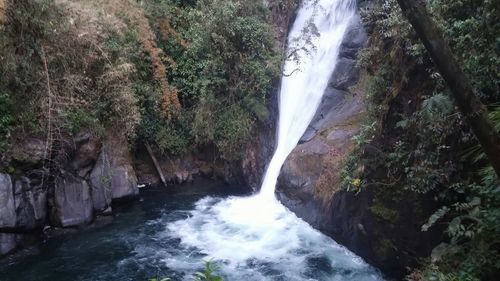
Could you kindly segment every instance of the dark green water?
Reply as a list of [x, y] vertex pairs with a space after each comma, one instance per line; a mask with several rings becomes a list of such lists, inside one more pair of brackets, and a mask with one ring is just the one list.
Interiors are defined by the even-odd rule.
[[[237, 187], [203, 181], [192, 185], [179, 186], [168, 189], [145, 189], [141, 190], [140, 198], [128, 206], [121, 206], [111, 222], [75, 233], [54, 237], [39, 245], [28, 248], [0, 262], [0, 280], [47, 281], [88, 280], [147, 280], [158, 275], [163, 277], [168, 276], [174, 279], [183, 279], [190, 274], [169, 269], [162, 260], [165, 256], [181, 254], [178, 247], [179, 239], [166, 239], [160, 240], [156, 234], [164, 231], [166, 223], [186, 218], [194, 203], [201, 198], [209, 194], [224, 197], [230, 194], [243, 194]], [[201, 270], [203, 255], [196, 255], [200, 257], [198, 265]]]
[[193, 273], [202, 269], [206, 259], [220, 266], [219, 273], [228, 281], [308, 281], [312, 280], [355, 281], [382, 281], [380, 274], [362, 260], [328, 237], [320, 233], [298, 218], [275, 200], [267, 201], [258, 196], [242, 197], [243, 193], [238, 187], [203, 181], [199, 181], [195, 184], [164, 189], [143, 189], [138, 200], [126, 206], [115, 208], [116, 215], [106, 223], [99, 223], [89, 228], [70, 234], [55, 236], [42, 243], [24, 250], [0, 262], [0, 280], [57, 281], [75, 280], [79, 281], [146, 280], [156, 277], [169, 277], [173, 280], [192, 280]]

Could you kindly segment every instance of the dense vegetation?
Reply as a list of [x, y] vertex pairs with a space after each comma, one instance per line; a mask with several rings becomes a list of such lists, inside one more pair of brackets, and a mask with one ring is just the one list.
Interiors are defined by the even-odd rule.
[[[280, 56], [273, 39], [273, 28], [269, 23], [269, 12], [260, 1], [231, 1], [209, 0], [197, 1], [149, 0], [140, 6], [128, 1], [103, 1], [102, 5], [110, 9], [112, 20], [92, 11], [92, 3], [65, 1], [56, 5], [53, 0], [37, 1], [10, 1], [7, 6], [6, 23], [1, 28], [1, 57], [0, 111], [2, 115], [0, 126], [2, 155], [6, 155], [11, 142], [30, 136], [46, 139], [50, 148], [63, 147], [68, 138], [78, 133], [89, 131], [100, 137], [110, 130], [128, 136], [131, 144], [146, 141], [152, 143], [163, 153], [180, 154], [199, 146], [214, 146], [223, 158], [230, 160], [237, 159], [256, 124], [268, 118], [266, 100], [279, 70]], [[87, 22], [74, 22], [73, 11], [76, 4], [88, 10]], [[78, 36], [92, 28], [99, 29], [96, 35]]]
[[[269, 93], [279, 65], [278, 57], [273, 50], [273, 39], [270, 26], [266, 23], [267, 11], [259, 1], [200, 1], [193, 7], [178, 5], [165, 1], [160, 4], [166, 9], [160, 17], [173, 18], [172, 13], [182, 13], [172, 24], [189, 43], [183, 50], [176, 42], [176, 38], [162, 36], [161, 46], [172, 56], [174, 62], [168, 74], [182, 99], [184, 110], [174, 117], [177, 121], [174, 130], [187, 132], [186, 136], [197, 145], [215, 144], [224, 158], [230, 159], [237, 157], [256, 122], [265, 120], [268, 116], [266, 105], [266, 98]], [[164, 29], [160, 24], [159, 31], [165, 33]]]
[[[500, 197], [496, 175], [488, 163], [462, 115], [458, 112], [443, 80], [414, 34], [413, 29], [404, 18], [395, 0], [378, 0], [372, 9], [364, 11], [363, 17], [370, 34], [370, 42], [359, 58], [359, 64], [365, 71], [359, 87], [366, 91], [369, 108], [369, 116], [360, 135], [356, 137], [357, 148], [350, 158], [343, 172], [344, 184], [349, 190], [379, 186], [379, 200], [384, 202], [371, 209], [375, 214], [390, 219], [397, 213], [388, 206], [401, 199], [402, 191], [410, 191], [432, 201], [423, 205], [442, 205], [422, 226], [422, 231], [440, 227], [441, 222], [447, 222], [446, 233], [449, 238], [448, 243], [439, 245], [433, 252], [432, 259], [423, 263], [423, 269], [409, 276], [409, 280], [490, 280], [500, 272], [500, 264], [497, 258], [499, 245]], [[497, 104], [500, 100], [498, 68], [499, 59], [498, 34], [499, 27], [498, 5], [493, 1], [473, 1], [429, 0], [427, 4], [429, 10], [447, 37], [457, 59], [472, 82], [476, 95], [490, 107], [496, 128], [500, 129]], [[384, 198], [381, 194], [391, 194], [390, 199]], [[371, 173], [366, 171], [365, 167], [370, 167]]]

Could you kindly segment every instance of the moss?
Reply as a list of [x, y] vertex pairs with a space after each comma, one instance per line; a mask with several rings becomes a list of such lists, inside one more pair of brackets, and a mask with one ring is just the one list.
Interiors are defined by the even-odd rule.
[[375, 203], [377, 204], [370, 206], [369, 209], [373, 214], [379, 218], [394, 224], [399, 220], [399, 215], [397, 211], [388, 208], [379, 203]]

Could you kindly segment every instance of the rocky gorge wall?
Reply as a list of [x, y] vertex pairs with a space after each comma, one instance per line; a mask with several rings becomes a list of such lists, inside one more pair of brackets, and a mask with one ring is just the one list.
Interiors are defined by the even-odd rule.
[[68, 151], [68, 157], [58, 165], [57, 171], [50, 171], [44, 168], [49, 159], [44, 159], [45, 151], [45, 142], [38, 139], [28, 139], [16, 146], [12, 157], [16, 167], [11, 173], [0, 173], [0, 256], [10, 253], [48, 227], [78, 227], [92, 222], [97, 215], [112, 214], [112, 202], [134, 198], [138, 193], [137, 180], [132, 164], [132, 158], [126, 137], [117, 135], [109, 136], [101, 141], [87, 134], [80, 134], [72, 140], [71, 147]]
[[[350, 154], [355, 146], [355, 137], [360, 131], [367, 109], [365, 93], [359, 84], [363, 70], [358, 68], [356, 62], [359, 51], [370, 43], [358, 12], [353, 19], [344, 39], [338, 63], [316, 115], [298, 145], [290, 155], [284, 164], [278, 181], [277, 190], [278, 199], [293, 212], [317, 229], [328, 235], [391, 277], [402, 278], [407, 274], [409, 269], [417, 265], [419, 257], [427, 257], [440, 240], [438, 231], [421, 232], [420, 227], [434, 211], [430, 198], [394, 187], [374, 184], [354, 192], [343, 189], [342, 184], [341, 173]], [[389, 110], [395, 112], [413, 97], [417, 90], [405, 89]], [[376, 178], [375, 174], [384, 172], [375, 167], [363, 167], [365, 176]], [[378, 151], [367, 148], [365, 158], [373, 157]], [[359, 9], [369, 7], [371, 1], [359, 1]], [[391, 135], [390, 125], [387, 125], [386, 135]], [[413, 74], [418, 76], [418, 70]]]

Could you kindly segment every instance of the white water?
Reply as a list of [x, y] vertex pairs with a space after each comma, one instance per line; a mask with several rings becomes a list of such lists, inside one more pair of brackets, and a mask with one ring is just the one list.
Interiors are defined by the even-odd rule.
[[[268, 167], [261, 190], [261, 196], [268, 198], [273, 198], [277, 179], [283, 164], [287, 157], [296, 146], [315, 114], [327, 86], [329, 80], [335, 68], [342, 40], [350, 20], [354, 14], [354, 4], [352, 0], [318, 0], [306, 0], [307, 4], [300, 9], [289, 35], [288, 46], [289, 50], [298, 50], [299, 60], [289, 60], [285, 63], [284, 72], [291, 75], [282, 78], [279, 106], [280, 112], [279, 116], [277, 149]], [[320, 36], [303, 36], [312, 21]], [[305, 42], [310, 38], [310, 43]]]
[[[292, 75], [282, 77], [277, 148], [266, 173], [260, 193], [251, 197], [233, 197], [226, 199], [207, 197], [197, 202], [195, 209], [190, 212], [187, 219], [174, 222], [167, 225], [167, 237], [180, 239], [182, 247], [193, 253], [202, 253], [206, 259], [222, 263], [222, 270], [229, 281], [238, 280], [383, 280], [378, 273], [359, 258], [297, 217], [277, 201], [274, 194], [276, 182], [281, 168], [288, 155], [295, 147], [314, 116], [335, 67], [342, 39], [355, 8], [352, 0], [307, 0], [300, 9], [289, 36], [288, 46], [290, 50], [298, 49], [299, 60], [293, 60], [285, 62], [285, 72]], [[164, 258], [167, 265], [174, 269], [187, 271], [192, 270], [193, 257], [178, 256]], [[311, 26], [317, 27], [318, 36], [307, 36]]]

